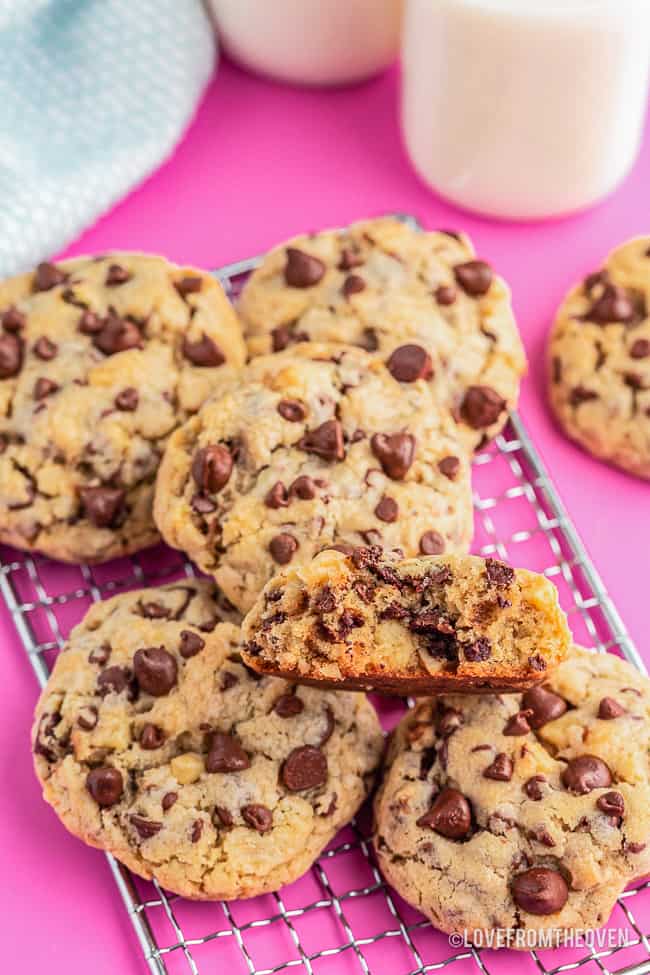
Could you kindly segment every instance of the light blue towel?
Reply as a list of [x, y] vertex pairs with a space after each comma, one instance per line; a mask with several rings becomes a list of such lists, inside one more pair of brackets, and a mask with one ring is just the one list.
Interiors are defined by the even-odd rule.
[[164, 160], [180, 137], [212, 72], [215, 56], [214, 34], [200, 0], [0, 0], [0, 276], [23, 270], [58, 251]]

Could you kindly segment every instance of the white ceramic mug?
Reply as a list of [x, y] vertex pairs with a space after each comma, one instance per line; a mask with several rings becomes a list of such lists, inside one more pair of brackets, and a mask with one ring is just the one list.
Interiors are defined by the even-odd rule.
[[499, 217], [521, 219], [555, 216], [588, 206], [611, 192], [626, 175], [637, 156], [646, 111], [650, 54], [650, 0], [407, 0], [402, 41], [403, 80], [402, 120], [405, 143], [414, 166], [424, 180], [446, 198], [466, 208]]
[[398, 55], [402, 0], [206, 0], [215, 20], [220, 41], [224, 49], [234, 60], [250, 70], [287, 82], [314, 85], [337, 85], [361, 81], [386, 68]]

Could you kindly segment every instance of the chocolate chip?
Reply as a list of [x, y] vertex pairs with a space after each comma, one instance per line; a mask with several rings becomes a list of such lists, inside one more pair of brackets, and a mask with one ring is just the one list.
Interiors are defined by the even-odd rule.
[[68, 274], [53, 264], [48, 262], [42, 262], [37, 267], [34, 275], [33, 284], [33, 290], [37, 292], [48, 291], [55, 287], [64, 283], [68, 278]]
[[23, 342], [18, 336], [12, 333], [5, 333], [0, 335], [0, 380], [10, 378], [18, 374], [21, 370], [23, 359]]
[[511, 781], [514, 768], [512, 760], [506, 753], [498, 753], [492, 763], [485, 768], [483, 772], [483, 777], [499, 781]]
[[265, 505], [272, 509], [278, 509], [282, 507], [287, 507], [288, 503], [288, 493], [286, 487], [281, 481], [277, 481], [269, 490], [265, 496], [264, 501]]
[[50, 361], [55, 357], [58, 351], [58, 346], [48, 338], [45, 336], [41, 336], [34, 345], [33, 350], [35, 355], [40, 359], [44, 361]]
[[625, 813], [625, 804], [623, 795], [616, 791], [610, 791], [600, 796], [596, 803], [598, 809], [607, 815], [615, 817], [619, 819], [623, 817]]
[[228, 809], [217, 804], [214, 808], [213, 817], [212, 817], [214, 825], [218, 827], [231, 828], [234, 822], [233, 816]]
[[336, 600], [334, 594], [328, 585], [325, 585], [315, 596], [313, 600], [313, 606], [315, 611], [320, 614], [325, 614], [333, 612], [336, 607]]
[[271, 539], [269, 546], [269, 551], [274, 561], [281, 565], [285, 565], [291, 562], [294, 554], [300, 546], [298, 542], [292, 535], [283, 532]]
[[114, 805], [120, 800], [123, 790], [123, 779], [119, 770], [109, 766], [92, 769], [88, 774], [86, 780], [86, 788], [94, 800], [102, 807], [109, 807]]
[[463, 725], [464, 721], [463, 714], [453, 707], [447, 707], [438, 717], [436, 721], [436, 733], [443, 737], [447, 737]]
[[528, 798], [534, 801], [539, 801], [543, 798], [544, 792], [541, 785], [547, 781], [545, 775], [539, 774], [528, 779], [523, 786], [524, 791]]
[[345, 453], [343, 442], [343, 430], [339, 421], [332, 419], [325, 422], [315, 429], [306, 432], [298, 443], [299, 447], [306, 452], [315, 454], [328, 461], [339, 461], [344, 459]]
[[104, 324], [99, 315], [89, 310], [84, 310], [79, 320], [78, 329], [82, 334], [94, 335], [102, 331]]
[[139, 402], [139, 396], [137, 390], [132, 387], [127, 387], [119, 393], [117, 395], [114, 402], [117, 409], [121, 411], [135, 411]]
[[473, 297], [477, 297], [485, 295], [490, 288], [494, 277], [492, 269], [486, 262], [479, 260], [472, 260], [459, 265], [454, 268], [454, 275], [459, 286], [469, 295]]
[[568, 888], [565, 880], [559, 872], [546, 867], [534, 867], [514, 877], [512, 884], [513, 899], [520, 909], [534, 915], [548, 915], [556, 913], [562, 910], [568, 898]]
[[147, 619], [169, 619], [171, 615], [171, 610], [160, 603], [153, 601], [148, 601], [146, 602], [140, 601], [138, 607], [142, 616]]
[[584, 795], [596, 788], [605, 788], [611, 785], [612, 779], [610, 770], [606, 763], [596, 756], [590, 755], [584, 755], [570, 760], [561, 775], [563, 785], [571, 792], [578, 795]]
[[131, 673], [128, 668], [117, 666], [112, 666], [102, 671], [97, 678], [98, 693], [103, 697], [110, 693], [119, 694], [130, 687]]
[[503, 399], [495, 390], [488, 386], [469, 386], [465, 394], [460, 409], [461, 418], [473, 429], [477, 430], [486, 428], [497, 422], [501, 414], [506, 408], [506, 403]]
[[132, 276], [130, 272], [119, 264], [114, 263], [109, 266], [105, 280], [105, 285], [110, 287], [121, 285], [129, 281]]
[[195, 633], [189, 630], [181, 630], [180, 637], [179, 653], [184, 659], [188, 659], [198, 654], [205, 646], [205, 640]]
[[592, 401], [599, 398], [598, 393], [589, 390], [580, 384], [572, 389], [569, 395], [569, 402], [572, 407], [577, 407], [586, 402]]
[[636, 359], [642, 359], [650, 356], [650, 340], [644, 339], [636, 339], [630, 348], [629, 353], [630, 357]]
[[141, 839], [148, 839], [159, 833], [162, 827], [162, 823], [148, 820], [136, 814], [132, 814], [129, 818], [131, 824], [139, 835]]
[[174, 282], [174, 287], [182, 298], [184, 298], [189, 294], [194, 294], [200, 292], [202, 289], [202, 278], [199, 276], [186, 276]]
[[380, 500], [374, 510], [375, 516], [380, 520], [387, 523], [392, 523], [397, 520], [399, 512], [398, 504], [394, 499], [388, 496], [384, 495]]
[[162, 647], [141, 648], [134, 654], [133, 663], [135, 676], [141, 689], [155, 697], [165, 696], [177, 684], [178, 669], [175, 657]]
[[136, 324], [128, 319], [123, 319], [111, 312], [104, 321], [101, 329], [93, 337], [93, 344], [106, 355], [111, 355], [136, 348], [140, 348], [142, 344], [142, 335]]
[[294, 748], [283, 764], [281, 771], [281, 779], [288, 790], [292, 792], [303, 791], [321, 786], [327, 781], [328, 766], [326, 757], [319, 749], [309, 745]]
[[79, 494], [83, 514], [89, 521], [97, 527], [104, 528], [112, 527], [115, 522], [122, 512], [125, 499], [125, 491], [116, 488], [102, 487], [89, 487], [80, 489]]
[[634, 303], [626, 292], [624, 288], [609, 283], [605, 285], [601, 296], [596, 300], [584, 316], [585, 320], [601, 325], [618, 322], [627, 323], [633, 321], [636, 316], [636, 309]]
[[154, 750], [160, 748], [164, 743], [166, 736], [163, 730], [159, 727], [151, 723], [148, 723], [143, 726], [140, 736], [140, 745], [143, 750]]
[[261, 834], [268, 832], [272, 827], [273, 821], [272, 812], [266, 806], [259, 804], [249, 804], [242, 807], [240, 811], [243, 819], [247, 824]]
[[598, 711], [598, 718], [602, 720], [611, 720], [619, 717], [627, 713], [627, 709], [618, 702], [614, 698], [606, 696], [600, 701]]
[[524, 709], [517, 712], [508, 719], [505, 725], [502, 733], [506, 736], [522, 736], [528, 734], [531, 730], [529, 719], [533, 713], [531, 709]]
[[203, 831], [204, 823], [202, 819], [198, 819], [193, 822], [190, 839], [193, 844], [199, 841]]
[[361, 292], [366, 289], [366, 284], [364, 280], [360, 275], [352, 274], [346, 277], [343, 283], [341, 290], [344, 297], [348, 298], [352, 295]]
[[278, 326], [271, 331], [272, 343], [272, 351], [275, 352], [283, 351], [289, 344], [291, 340], [291, 336], [289, 328], [286, 326]]
[[311, 500], [317, 495], [317, 489], [315, 481], [308, 476], [302, 475], [295, 479], [289, 488], [289, 499], [296, 497], [303, 500]]
[[443, 536], [434, 530], [430, 530], [422, 534], [419, 543], [419, 549], [422, 554], [427, 555], [438, 555], [444, 552], [445, 548], [445, 542]]
[[248, 769], [251, 764], [250, 758], [239, 742], [232, 735], [216, 732], [212, 736], [208, 753], [205, 764], [208, 773], [230, 773]]
[[456, 300], [457, 294], [455, 288], [451, 286], [441, 285], [436, 290], [434, 293], [435, 298], [439, 305], [446, 306], [453, 304]]
[[447, 456], [438, 463], [438, 467], [441, 473], [450, 480], [454, 481], [458, 474], [460, 467], [460, 458], [453, 456]]
[[237, 675], [229, 671], [225, 671], [222, 676], [220, 686], [221, 691], [224, 692], [228, 690], [234, 686], [240, 681]]
[[533, 654], [529, 655], [527, 662], [528, 662], [529, 667], [535, 671], [543, 671], [547, 669], [547, 664], [545, 659], [538, 652]]
[[379, 461], [385, 474], [393, 480], [402, 480], [412, 465], [415, 453], [415, 439], [412, 435], [404, 433], [389, 434], [377, 433], [372, 436], [370, 445], [373, 454]]
[[558, 718], [567, 711], [568, 706], [565, 700], [544, 686], [536, 686], [526, 691], [523, 696], [522, 701], [523, 708], [531, 712], [526, 716], [531, 729], [537, 730], [549, 722]]
[[337, 266], [339, 270], [350, 270], [364, 264], [364, 259], [362, 255], [350, 248], [343, 248], [340, 260]]
[[433, 373], [432, 359], [424, 348], [416, 344], [406, 344], [395, 349], [387, 361], [387, 367], [393, 377], [399, 382], [412, 383], [419, 379], [429, 379]]
[[466, 644], [462, 647], [465, 660], [469, 662], [481, 662], [490, 658], [492, 650], [490, 640], [485, 637], [479, 637], [472, 643]]
[[417, 825], [424, 828], [429, 828], [450, 839], [461, 839], [467, 836], [471, 829], [472, 815], [470, 804], [464, 795], [458, 790], [451, 788], [445, 788], [437, 796], [428, 812], [417, 820]]
[[364, 327], [359, 345], [367, 351], [370, 352], [374, 352], [378, 350], [379, 346], [379, 342], [376, 330], [371, 327]]
[[284, 273], [284, 277], [287, 285], [298, 288], [306, 288], [317, 284], [324, 276], [326, 268], [324, 263], [317, 258], [296, 248], [288, 247], [286, 251], [287, 257]]
[[35, 383], [33, 391], [33, 398], [38, 401], [46, 398], [59, 390], [59, 385], [51, 379], [44, 377], [39, 377]]
[[164, 795], [161, 801], [161, 804], [163, 811], [167, 811], [174, 805], [178, 798], [178, 793], [171, 791]]
[[290, 422], [299, 422], [305, 419], [307, 412], [305, 407], [299, 401], [287, 400], [281, 400], [278, 404], [277, 409], [278, 413], [286, 420]]
[[228, 448], [222, 445], [210, 445], [195, 451], [191, 466], [191, 474], [200, 491], [205, 492], [216, 493], [224, 487], [230, 478], [233, 467], [233, 458]]
[[79, 710], [77, 717], [77, 723], [83, 730], [92, 730], [96, 727], [98, 720], [98, 712], [96, 707], [92, 706], [84, 706]]
[[110, 656], [110, 648], [107, 644], [103, 644], [89, 652], [88, 658], [89, 662], [99, 664], [97, 665], [103, 666], [108, 660]]
[[217, 367], [222, 365], [226, 361], [226, 357], [220, 347], [208, 336], [203, 333], [201, 339], [192, 342], [187, 336], [184, 337], [182, 345], [182, 353], [185, 358], [194, 365], [198, 367]]
[[299, 714], [303, 711], [304, 707], [303, 701], [294, 693], [282, 695], [276, 699], [274, 706], [274, 711], [282, 718], [288, 718], [293, 717]]
[[486, 558], [485, 563], [486, 576], [489, 584], [499, 588], [507, 588], [512, 584], [515, 578], [515, 572], [510, 566], [498, 560], [490, 558]]
[[24, 328], [27, 321], [27, 316], [11, 305], [2, 315], [0, 319], [3, 329], [8, 332], [17, 332]]
[[642, 852], [646, 847], [647, 843], [635, 843], [625, 842], [625, 850], [631, 853], [636, 854]]

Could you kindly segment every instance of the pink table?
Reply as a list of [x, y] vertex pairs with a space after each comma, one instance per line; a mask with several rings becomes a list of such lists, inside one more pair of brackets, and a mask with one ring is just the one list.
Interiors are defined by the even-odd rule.
[[[397, 124], [397, 86], [395, 72], [357, 89], [326, 93], [298, 91], [262, 82], [223, 64], [186, 138], [171, 161], [69, 249], [70, 255], [123, 247], [161, 252], [174, 260], [211, 267], [257, 253], [293, 233], [393, 210], [416, 213], [427, 227], [458, 227], [470, 232], [480, 255], [493, 262], [512, 284], [515, 305], [532, 368], [522, 395], [521, 411], [566, 504], [631, 633], [650, 662], [650, 648], [645, 648], [646, 595], [650, 558], [649, 486], [598, 464], [562, 439], [553, 427], [543, 402], [543, 360], [545, 335], [554, 310], [569, 284], [596, 266], [609, 248], [632, 234], [649, 232], [650, 186], [650, 138], [635, 169], [619, 193], [591, 213], [543, 225], [498, 224], [463, 214], [434, 197], [413, 175], [400, 143]], [[36, 683], [5, 613], [0, 620], [5, 647], [0, 663], [4, 702], [2, 712], [0, 860], [5, 866], [0, 902], [4, 931], [4, 970], [57, 975], [144, 973], [145, 967], [103, 858], [68, 837], [42, 802], [31, 770], [28, 737]]]

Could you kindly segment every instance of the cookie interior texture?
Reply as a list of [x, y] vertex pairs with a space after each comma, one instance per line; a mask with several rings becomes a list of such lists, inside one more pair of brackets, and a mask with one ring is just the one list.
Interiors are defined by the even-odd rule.
[[357, 345], [382, 357], [402, 376], [413, 377], [423, 370], [439, 401], [452, 409], [462, 438], [469, 448], [476, 448], [499, 431], [518, 400], [519, 382], [526, 368], [525, 355], [511, 308], [509, 289], [486, 262], [477, 260], [470, 240], [464, 235], [445, 231], [427, 232], [417, 230], [392, 217], [358, 222], [345, 229], [300, 236], [273, 249], [246, 282], [238, 303], [251, 356], [276, 352], [303, 341], [335, 342]]
[[425, 380], [400, 384], [381, 360], [358, 348], [306, 343], [281, 353], [255, 359], [236, 377], [226, 376], [219, 391], [171, 437], [158, 476], [154, 514], [162, 535], [169, 544], [186, 552], [203, 571], [213, 575], [226, 596], [242, 611], [247, 611], [264, 585], [281, 566], [305, 562], [330, 545], [376, 544], [412, 555], [422, 552], [467, 552], [473, 529], [469, 458], [459, 442], [447, 411], [436, 402]]
[[324, 552], [310, 564], [284, 569], [267, 585], [243, 623], [244, 660], [257, 671], [337, 686], [370, 688], [404, 694], [428, 694], [455, 689], [478, 692], [524, 688], [545, 679], [547, 672], [565, 656], [570, 645], [569, 629], [554, 586], [541, 575], [475, 556], [435, 556], [401, 560], [383, 555], [378, 548], [359, 548], [348, 556], [336, 551]]
[[37, 550], [64, 561], [99, 562], [143, 548], [159, 538], [152, 517], [153, 486], [160, 458], [169, 434], [199, 408], [223, 370], [243, 365], [245, 351], [239, 322], [220, 285], [208, 273], [171, 264], [161, 257], [119, 253], [41, 265], [33, 272], [0, 282], [0, 539], [22, 549]]
[[605, 261], [601, 269], [589, 275], [569, 293], [558, 312], [549, 343], [549, 398], [557, 419], [568, 436], [594, 455], [642, 478], [650, 479], [650, 235], [630, 240], [614, 250]]
[[328, 693], [249, 673], [239, 657], [239, 617], [209, 582], [185, 580], [162, 587], [121, 595], [93, 606], [60, 654], [36, 709], [33, 736], [35, 766], [46, 798], [67, 828], [87, 843], [112, 853], [138, 875], [156, 879], [171, 891], [196, 899], [227, 899], [252, 896], [278, 888], [302, 875], [342, 825], [351, 819], [368, 793], [384, 744], [376, 713], [363, 695]]
[[606, 923], [616, 899], [628, 882], [650, 871], [650, 683], [631, 666], [617, 657], [576, 649], [549, 677], [548, 683], [518, 696], [476, 697], [453, 695], [419, 703], [402, 721], [392, 736], [382, 785], [376, 799], [374, 843], [383, 873], [396, 890], [444, 932], [503, 929], [548, 930], [559, 943], [572, 928], [592, 929]]

